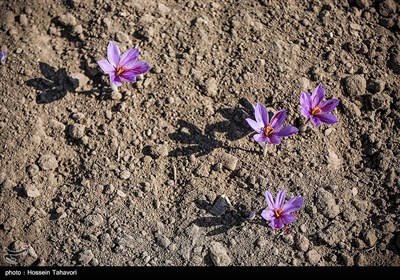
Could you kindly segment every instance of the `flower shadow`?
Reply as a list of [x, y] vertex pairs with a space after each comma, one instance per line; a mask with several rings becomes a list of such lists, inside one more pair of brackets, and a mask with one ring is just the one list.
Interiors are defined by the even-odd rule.
[[44, 77], [35, 78], [27, 81], [26, 82], [27, 85], [32, 87], [41, 92], [37, 95], [36, 102], [39, 104], [45, 104], [53, 102], [61, 99], [65, 97], [68, 92], [74, 92], [76, 88], [72, 77], [69, 77], [64, 67], [57, 70], [53, 67], [43, 62], [39, 62], [39, 67], [41, 72]]
[[203, 134], [199, 128], [193, 124], [181, 119], [178, 122], [179, 127], [176, 132], [169, 134], [169, 139], [185, 144], [190, 145], [185, 147], [175, 149], [169, 152], [169, 156], [188, 156], [192, 154], [197, 154], [198, 157], [203, 156], [211, 152], [218, 147], [222, 147], [222, 143], [206, 134]]
[[229, 210], [221, 216], [215, 216], [209, 212], [212, 206], [212, 205], [206, 201], [197, 199], [195, 202], [196, 206], [201, 209], [206, 210], [211, 216], [196, 218], [192, 223], [200, 227], [207, 228], [214, 228], [207, 232], [205, 236], [212, 236], [220, 234], [225, 233], [234, 228], [241, 227], [247, 221], [244, 216], [244, 205], [240, 204], [235, 205]]
[[197, 157], [203, 156], [209, 154], [215, 149], [219, 148], [232, 149], [239, 149], [252, 152], [239, 147], [224, 147], [221, 141], [216, 139], [216, 133], [223, 133], [229, 141], [236, 141], [248, 135], [251, 131], [250, 127], [246, 124], [245, 118], [249, 116], [253, 109], [251, 103], [247, 101], [248, 100], [243, 98], [238, 101], [242, 106], [237, 105], [235, 108], [224, 108], [217, 111], [220, 114], [227, 120], [211, 124], [205, 126], [204, 133], [195, 125], [184, 120], [178, 120], [178, 129], [173, 133], [169, 134], [170, 139], [188, 146], [175, 149], [175, 150], [170, 151], [169, 156], [188, 156], [192, 154], [197, 154]]

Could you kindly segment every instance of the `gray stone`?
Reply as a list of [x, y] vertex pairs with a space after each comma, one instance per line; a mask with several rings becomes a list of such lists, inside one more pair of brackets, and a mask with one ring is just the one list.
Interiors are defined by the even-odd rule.
[[210, 256], [212, 261], [215, 266], [229, 266], [231, 263], [231, 258], [230, 258], [224, 245], [218, 242], [214, 241], [212, 241], [210, 245], [209, 252], [210, 250]]
[[318, 210], [321, 213], [326, 217], [329, 218], [333, 218], [337, 216], [340, 212], [340, 209], [338, 205], [336, 205], [335, 200], [332, 194], [322, 188], [319, 188], [316, 193], [315, 199], [315, 203]]
[[36, 197], [40, 196], [40, 192], [35, 186], [27, 185], [29, 186], [24, 186], [24, 190], [27, 196], [32, 198], [36, 198]]
[[117, 195], [123, 198], [127, 196], [126, 195], [123, 191], [119, 190], [117, 190]]
[[123, 97], [122, 96], [121, 92], [117, 89], [118, 90], [113, 90], [111, 93], [111, 99], [115, 100], [119, 100]]
[[128, 170], [125, 170], [120, 173], [120, 178], [124, 180], [126, 180], [130, 178], [131, 174]]
[[377, 240], [376, 231], [373, 229], [371, 229], [367, 231], [364, 236], [364, 239], [366, 243], [369, 247], [371, 247], [375, 245]]
[[345, 78], [344, 83], [344, 88], [347, 94], [354, 97], [361, 96], [359, 95], [364, 95], [366, 91], [366, 82], [365, 78], [361, 75], [356, 75], [352, 76], [349, 76]]
[[77, 139], [81, 139], [85, 134], [85, 126], [81, 124], [72, 124], [74, 125], [70, 125], [68, 131], [68, 135], [73, 138], [79, 140]]
[[149, 150], [150, 155], [155, 159], [157, 159], [161, 157], [165, 157], [168, 156], [169, 152], [168, 147], [166, 144], [162, 144], [155, 146], [151, 146]]
[[84, 86], [86, 86], [89, 82], [89, 78], [85, 75], [82, 73], [75, 73], [70, 75], [69, 79], [71, 82], [75, 90], [82, 90]]
[[61, 24], [67, 27], [70, 26], [75, 26], [77, 24], [77, 20], [76, 19], [71, 13], [66, 13], [68, 14], [61, 15], [58, 19]]
[[338, 156], [333, 150], [329, 149], [328, 148], [328, 152], [327, 161], [330, 169], [336, 170], [340, 168], [341, 164], [341, 160]]
[[213, 206], [210, 211], [210, 213], [216, 216], [220, 216], [224, 214], [231, 206], [231, 204], [228, 197], [224, 194], [217, 198]]
[[171, 243], [170, 239], [167, 237], [161, 235], [156, 238], [156, 240], [157, 244], [161, 247], [163, 248], [167, 248]]
[[205, 85], [206, 90], [206, 94], [209, 96], [216, 96], [217, 94], [218, 87], [216, 79], [212, 77], [213, 78], [208, 79]]
[[34, 175], [38, 174], [39, 170], [39, 167], [35, 164], [31, 164], [27, 166], [27, 171], [31, 177], [36, 176]]
[[85, 250], [81, 252], [78, 257], [78, 261], [83, 265], [87, 265], [94, 257], [94, 255], [92, 251], [90, 250]]
[[319, 253], [314, 249], [311, 250], [306, 253], [306, 255], [307, 261], [312, 265], [316, 265], [320, 260], [321, 257]]
[[298, 234], [295, 241], [296, 248], [303, 252], [306, 252], [309, 248], [309, 241], [304, 235]]
[[383, 92], [379, 92], [381, 93], [374, 94], [371, 99], [371, 105], [372, 109], [377, 110], [390, 110], [390, 106], [392, 102], [392, 98], [390, 96]]
[[357, 266], [366, 266], [367, 264], [367, 262], [364, 254], [361, 253], [357, 254], [354, 258], [354, 264]]
[[47, 170], [51, 171], [56, 169], [58, 167], [58, 163], [56, 157], [52, 154], [44, 154], [46, 155], [42, 155], [38, 160], [38, 164], [41, 168], [43, 170], [47, 171]]
[[388, 17], [396, 13], [396, 2], [393, 0], [384, 0], [379, 4], [378, 9], [379, 14], [385, 17]]
[[84, 220], [84, 224], [89, 227], [96, 227], [100, 226], [103, 222], [103, 217], [99, 214], [90, 214], [92, 215], [88, 215]]
[[392, 53], [388, 62], [388, 63], [390, 67], [395, 73], [400, 74], [400, 46], [398, 46], [396, 50]]
[[131, 248], [135, 248], [137, 245], [137, 240], [133, 237], [130, 235], [125, 233], [121, 238], [117, 239], [117, 244], [126, 247]]
[[220, 161], [225, 168], [231, 171], [234, 171], [236, 168], [238, 162], [238, 158], [237, 157], [224, 152], [222, 152], [220, 156]]
[[367, 9], [369, 8], [371, 4], [371, 0], [356, 0], [357, 5], [362, 9]]

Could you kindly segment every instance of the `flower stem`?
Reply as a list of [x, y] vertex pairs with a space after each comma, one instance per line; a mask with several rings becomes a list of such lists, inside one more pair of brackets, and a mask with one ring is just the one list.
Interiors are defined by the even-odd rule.
[[263, 156], [266, 157], [267, 153], [267, 143], [264, 143]]

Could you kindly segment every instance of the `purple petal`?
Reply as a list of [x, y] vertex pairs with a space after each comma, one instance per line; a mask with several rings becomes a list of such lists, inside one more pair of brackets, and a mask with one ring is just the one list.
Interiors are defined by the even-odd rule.
[[274, 115], [271, 119], [270, 126], [275, 129], [279, 129], [285, 120], [286, 118], [286, 110], [282, 109], [275, 113]]
[[321, 119], [320, 121], [319, 117], [321, 114], [318, 115], [318, 116], [310, 115], [310, 120], [313, 125], [317, 127], [321, 124]]
[[107, 74], [111, 73], [115, 71], [115, 68], [107, 61], [109, 60], [103, 59], [97, 62], [100, 67], [103, 71], [103, 72]]
[[136, 62], [138, 57], [139, 57], [139, 51], [137, 48], [133, 48], [126, 51], [120, 58], [120, 59], [119, 63], [121, 68], [124, 67], [128, 68], [129, 69], [133, 67]]
[[261, 133], [263, 128], [262, 124], [258, 123], [252, 119], [248, 118], [246, 118], [246, 122], [249, 124], [252, 129], [259, 133]]
[[318, 106], [325, 96], [325, 91], [321, 83], [320, 83], [313, 92], [312, 97], [312, 102], [311, 107], [313, 108], [317, 106]]
[[108, 53], [108, 59], [111, 65], [116, 68], [119, 62], [120, 58], [120, 50], [119, 48], [114, 42], [110, 41], [108, 45], [108, 50], [107, 55]]
[[270, 210], [264, 209], [266, 210], [263, 210], [261, 214], [262, 218], [264, 218], [266, 220], [270, 221], [274, 219], [274, 213]]
[[305, 92], [302, 92], [300, 99], [300, 104], [303, 108], [305, 107], [307, 108], [311, 108], [312, 103], [311, 100], [311, 95], [307, 92], [303, 91]]
[[262, 143], [267, 141], [267, 137], [263, 134], [255, 134], [253, 137], [254, 140], [259, 143]]
[[287, 201], [287, 202], [283, 207], [283, 212], [288, 214], [294, 211], [296, 211], [300, 209], [303, 205], [304, 201], [304, 198], [302, 197], [294, 197]]
[[274, 144], [280, 144], [281, 140], [281, 138], [276, 134], [272, 134], [268, 136], [265, 137], [267, 138], [269, 143]]
[[340, 101], [337, 99], [331, 99], [326, 101], [321, 104], [320, 108], [323, 113], [329, 113], [333, 111], [335, 107], [339, 104]]
[[310, 117], [311, 113], [311, 112], [310, 108], [302, 107], [301, 110], [301, 114], [306, 118]]
[[283, 228], [283, 223], [281, 219], [277, 218], [273, 219], [269, 224], [273, 229], [279, 229]]
[[137, 62], [130, 68], [123, 72], [124, 73], [128, 72], [129, 73], [135, 74], [137, 76], [145, 73], [151, 69], [151, 67], [147, 64], [148, 63], [144, 61], [140, 61], [138, 62]]
[[285, 225], [291, 223], [297, 219], [298, 218], [294, 215], [290, 214], [287, 214], [283, 215], [280, 217], [282, 221]]
[[285, 198], [285, 192], [282, 188], [282, 191], [281, 189], [277, 195], [275, 203], [275, 209], [282, 209], [283, 207], [284, 202]]
[[110, 80], [111, 84], [112, 84], [118, 87], [122, 85], [122, 82], [119, 76], [116, 76], [115, 73], [110, 73], [109, 76], [110, 76]]
[[275, 203], [273, 198], [270, 192], [268, 191], [265, 192], [266, 202], [270, 210], [275, 210]]
[[328, 124], [333, 124], [338, 122], [338, 121], [337, 117], [332, 114], [318, 114], [318, 117], [321, 122]]
[[136, 74], [129, 71], [125, 71], [123, 72], [119, 75], [122, 81], [127, 82], [136, 82], [136, 78], [137, 76]]
[[0, 56], [0, 63], [4, 64], [5, 62], [5, 60], [7, 52], [8, 51], [2, 50]]
[[286, 137], [294, 134], [298, 132], [299, 131], [296, 127], [289, 125], [290, 126], [286, 126], [279, 130], [280, 131], [276, 133], [277, 136], [282, 137]]
[[257, 122], [263, 124], [262, 127], [264, 127], [269, 124], [269, 118], [267, 110], [264, 105], [260, 104], [262, 103], [257, 103], [255, 107], [255, 117]]

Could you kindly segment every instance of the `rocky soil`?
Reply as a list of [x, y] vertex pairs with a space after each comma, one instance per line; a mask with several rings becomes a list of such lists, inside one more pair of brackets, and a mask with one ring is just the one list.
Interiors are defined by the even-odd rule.
[[[27, 255], [19, 256], [17, 265], [82, 266], [226, 266], [400, 266], [400, 238], [399, 224], [400, 202], [400, 141], [400, 3], [393, 0], [322, 1], [232, 0], [171, 0], [121, 1], [101, 0], [29, 1], [15, 0], [0, 2], [0, 48], [9, 51], [5, 62], [0, 69], [0, 247], [16, 250], [27, 244], [30, 248]], [[335, 113], [340, 120], [336, 125], [305, 129], [270, 149], [264, 158], [262, 148], [252, 140], [252, 131], [244, 119], [253, 115], [251, 103], [262, 102], [272, 111], [284, 108], [289, 112], [286, 123], [301, 127], [305, 121], [300, 113], [299, 97], [302, 90], [312, 91], [321, 81], [329, 96], [342, 100]], [[106, 57], [108, 40], [116, 41], [123, 50], [138, 46], [142, 57], [154, 68], [136, 83], [122, 85], [119, 94], [111, 94], [107, 75], [102, 74], [95, 61]], [[298, 220], [289, 225], [290, 234], [272, 230], [258, 213], [266, 206], [264, 195], [266, 189], [275, 194], [283, 187], [289, 196], [305, 196], [305, 205]], [[257, 211], [254, 219], [249, 218], [249, 211]], [[1, 258], [0, 265], [11, 265]]]

